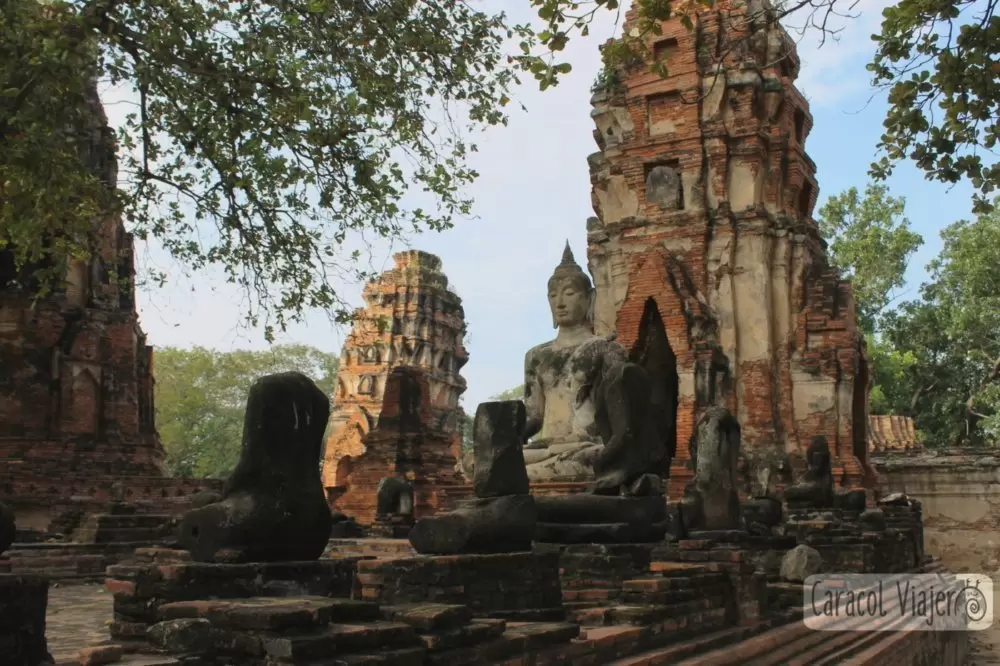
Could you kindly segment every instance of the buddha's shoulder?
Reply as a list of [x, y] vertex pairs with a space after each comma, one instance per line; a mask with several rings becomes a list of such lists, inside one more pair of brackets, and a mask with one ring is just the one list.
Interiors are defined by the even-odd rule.
[[530, 348], [525, 355], [526, 360], [530, 360], [551, 352], [555, 341], [549, 341]]

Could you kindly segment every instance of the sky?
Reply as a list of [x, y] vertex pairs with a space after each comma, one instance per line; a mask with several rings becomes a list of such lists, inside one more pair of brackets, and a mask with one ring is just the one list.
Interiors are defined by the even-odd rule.
[[[590, 87], [600, 66], [598, 46], [615, 33], [615, 15], [603, 14], [587, 38], [574, 37], [564, 55], [574, 68], [557, 87], [540, 93], [530, 77], [521, 85], [515, 97], [528, 111], [513, 110], [508, 126], [495, 128], [476, 138], [479, 149], [471, 163], [481, 176], [468, 193], [475, 199], [474, 219], [460, 220], [452, 230], [415, 236], [409, 246], [439, 255], [451, 285], [462, 298], [468, 323], [470, 360], [462, 372], [469, 385], [463, 401], [468, 410], [494, 394], [522, 383], [523, 355], [531, 347], [554, 337], [546, 297], [546, 284], [568, 240], [581, 266], [586, 264], [586, 219], [592, 215], [587, 155], [597, 150], [592, 138]], [[809, 101], [815, 124], [805, 146], [816, 163], [821, 202], [851, 186], [865, 188], [868, 166], [874, 158], [886, 107], [882, 96], [872, 91], [866, 65], [874, 48], [869, 36], [877, 32], [885, 0], [862, 0], [855, 8], [856, 18], [844, 22], [838, 39], [819, 45], [815, 34], [807, 34], [798, 45], [803, 67], [797, 85]], [[138, 302], [142, 324], [153, 347], [198, 345], [223, 350], [268, 348], [262, 330], [248, 329], [243, 322], [245, 297], [217, 274], [208, 270], [188, 279], [174, 272], [166, 287], [141, 289]], [[924, 267], [940, 250], [939, 230], [957, 220], [971, 217], [971, 187], [964, 184], [952, 187], [928, 181], [910, 164], [902, 164], [888, 184], [893, 195], [906, 198], [906, 210], [913, 229], [924, 236], [925, 243], [912, 260], [901, 299], [913, 298], [926, 275]], [[326, 312], [309, 312], [303, 322], [278, 335], [277, 344], [302, 343], [338, 354], [348, 329], [334, 325]], [[517, 22], [531, 19], [528, 0], [484, 1], [485, 9], [504, 8]], [[391, 254], [408, 246], [375, 246], [368, 262], [377, 269], [391, 268]], [[147, 260], [164, 267], [162, 250], [149, 246], [138, 250], [139, 272]], [[342, 297], [360, 306], [361, 285], [343, 285]], [[113, 125], [120, 120], [122, 110], [109, 103], [108, 116]]]

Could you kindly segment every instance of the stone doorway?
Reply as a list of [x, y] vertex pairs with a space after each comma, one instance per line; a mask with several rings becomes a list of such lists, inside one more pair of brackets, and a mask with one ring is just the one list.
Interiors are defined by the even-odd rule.
[[669, 459], [675, 458], [677, 439], [677, 417], [679, 394], [679, 379], [677, 369], [677, 358], [669, 342], [660, 312], [654, 299], [648, 298], [645, 304], [636, 344], [632, 350], [630, 360], [644, 367], [650, 375], [652, 388], [651, 403], [653, 416], [658, 419], [661, 432], [665, 438], [665, 444], [668, 454], [667, 467], [663, 471], [664, 478], [669, 475]]

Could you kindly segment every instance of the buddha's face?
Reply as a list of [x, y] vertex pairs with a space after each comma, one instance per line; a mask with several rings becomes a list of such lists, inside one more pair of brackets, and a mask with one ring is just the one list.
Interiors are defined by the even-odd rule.
[[557, 327], [570, 327], [586, 323], [590, 304], [590, 293], [581, 280], [572, 278], [552, 279], [549, 284], [548, 298], [554, 322]]

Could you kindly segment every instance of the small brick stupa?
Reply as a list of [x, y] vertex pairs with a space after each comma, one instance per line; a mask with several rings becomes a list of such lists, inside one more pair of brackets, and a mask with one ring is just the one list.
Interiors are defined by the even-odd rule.
[[[664, 79], [646, 64], [605, 73], [592, 100], [599, 151], [589, 157], [595, 217], [588, 221], [588, 258], [597, 293], [595, 321], [597, 334], [617, 333], [617, 341], [648, 367], [659, 368], [659, 401], [676, 407], [676, 454], [672, 470], [671, 496], [675, 498], [691, 476], [688, 445], [696, 418], [711, 404], [725, 405], [740, 419], [747, 456], [788, 454], [795, 467], [812, 436], [824, 435], [830, 443], [836, 480], [843, 485], [871, 484], [866, 447], [868, 372], [863, 340], [857, 328], [851, 286], [828, 261], [812, 213], [818, 194], [814, 165], [803, 149], [812, 121], [806, 101], [794, 85], [800, 67], [793, 41], [778, 25], [755, 20], [763, 4], [736, 5], [725, 2], [714, 11], [699, 13], [694, 31], [683, 27], [679, 20], [665, 21], [661, 35], [651, 36], [651, 57], [665, 60], [669, 75]], [[626, 35], [638, 24], [634, 8], [627, 16]]]
[[[464, 412], [458, 404], [467, 384], [459, 372], [469, 358], [463, 343], [466, 328], [461, 298], [449, 287], [438, 257], [422, 251], [412, 250], [394, 254], [395, 267], [365, 286], [363, 294], [366, 306], [358, 311], [356, 321], [344, 344], [331, 416], [332, 428], [324, 456], [323, 479], [329, 497], [336, 507], [365, 522], [374, 514], [376, 488], [368, 478], [377, 475], [365, 461], [366, 447], [365, 438], [377, 425], [390, 372], [397, 367], [407, 366], [421, 370], [424, 427], [434, 432], [436, 439], [448, 438], [455, 454], [446, 461], [437, 460], [431, 469], [409, 466], [406, 471], [411, 481], [418, 477], [451, 478], [459, 456]], [[365, 484], [352, 483], [352, 471], [365, 467]], [[403, 471], [392, 466], [385, 469], [381, 476], [395, 476]]]

